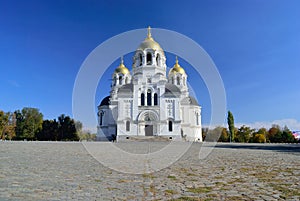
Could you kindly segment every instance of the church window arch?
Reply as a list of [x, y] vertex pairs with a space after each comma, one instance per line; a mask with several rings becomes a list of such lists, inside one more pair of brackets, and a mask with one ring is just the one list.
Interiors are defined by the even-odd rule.
[[160, 63], [160, 54], [157, 54], [156, 59], [156, 63], [159, 67]]
[[158, 105], [158, 97], [157, 93], [154, 93], [154, 105]]
[[127, 76], [125, 79], [125, 84], [129, 84], [128, 83], [129, 80]]
[[100, 114], [100, 118], [99, 123], [101, 127], [103, 124], [103, 118], [104, 114], [101, 110]]
[[147, 65], [151, 65], [152, 63], [152, 54], [151, 53], [147, 53], [147, 58], [146, 56], [147, 62], [146, 61]]
[[178, 75], [177, 80], [177, 85], [180, 85], [180, 77]]
[[119, 84], [122, 85], [122, 76], [120, 76], [119, 79]]
[[141, 106], [144, 106], [145, 104], [145, 94], [143, 92], [141, 95]]
[[129, 132], [130, 130], [130, 121], [126, 121], [126, 131]]
[[116, 86], [117, 80], [117, 78], [115, 76], [113, 79], [113, 86]]
[[171, 80], [172, 84], [174, 84], [174, 77], [172, 77]]
[[152, 94], [150, 89], [148, 89], [147, 94], [147, 106], [151, 106], [152, 104]]
[[142, 54], [139, 54], [139, 66], [141, 66], [143, 62], [142, 61], [143, 59]]
[[199, 113], [196, 113], [196, 125], [200, 125], [200, 121], [198, 120], [200, 120], [200, 116]]
[[168, 128], [169, 132], [172, 132], [173, 130], [173, 123], [170, 119], [168, 123]]

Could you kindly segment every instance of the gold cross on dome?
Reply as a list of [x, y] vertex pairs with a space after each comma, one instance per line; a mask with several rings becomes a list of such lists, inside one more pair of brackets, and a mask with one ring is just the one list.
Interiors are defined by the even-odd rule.
[[148, 26], [148, 32], [147, 37], [149, 38], [153, 37], [151, 35], [151, 28], [152, 27]]

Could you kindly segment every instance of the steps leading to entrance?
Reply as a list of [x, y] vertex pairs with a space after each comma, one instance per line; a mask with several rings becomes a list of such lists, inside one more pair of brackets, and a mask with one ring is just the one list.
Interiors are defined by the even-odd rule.
[[146, 142], [163, 142], [172, 141], [172, 137], [166, 136], [128, 136], [124, 138], [123, 137], [122, 141], [129, 141]]

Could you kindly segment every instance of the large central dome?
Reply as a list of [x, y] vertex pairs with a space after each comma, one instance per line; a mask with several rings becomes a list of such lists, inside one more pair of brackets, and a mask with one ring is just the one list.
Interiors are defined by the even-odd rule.
[[163, 52], [163, 50], [157, 42], [152, 38], [150, 29], [152, 28], [148, 27], [148, 34], [144, 41], [143, 41], [137, 49], [140, 50], [145, 51], [143, 50], [150, 49], [157, 50]]

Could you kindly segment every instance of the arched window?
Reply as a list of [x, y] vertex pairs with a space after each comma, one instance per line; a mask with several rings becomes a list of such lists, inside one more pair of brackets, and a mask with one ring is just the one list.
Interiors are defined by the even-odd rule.
[[113, 79], [113, 86], [115, 86], [117, 81], [117, 78], [115, 76]]
[[143, 92], [141, 95], [141, 105], [144, 106], [145, 104], [145, 96]]
[[158, 105], [158, 97], [156, 92], [154, 95], [154, 105]]
[[172, 84], [174, 84], [174, 77], [171, 78]]
[[157, 54], [156, 59], [156, 63], [159, 67], [160, 63], [160, 56], [161, 55]]
[[128, 84], [128, 77], [126, 77], [125, 80], [125, 84]]
[[127, 132], [130, 131], [130, 121], [126, 121], [126, 130]]
[[177, 80], [177, 85], [180, 85], [180, 77], [178, 75]]
[[169, 132], [172, 132], [173, 130], [173, 122], [171, 121], [170, 120], [168, 124]]
[[141, 66], [143, 62], [142, 63], [143, 57], [142, 59], [142, 54], [139, 54], [139, 66]]
[[147, 53], [147, 63], [146, 61], [147, 65], [151, 65], [152, 63], [152, 57], [151, 53]]
[[199, 122], [200, 118], [199, 116], [200, 116], [197, 112], [196, 114], [196, 125], [200, 125], [200, 120]]
[[119, 84], [122, 85], [122, 76], [120, 76], [119, 79]]
[[103, 116], [104, 114], [101, 110], [100, 115], [100, 123], [99, 121], [101, 127], [103, 124]]
[[152, 104], [152, 96], [150, 88], [147, 92], [147, 106], [151, 106]]

